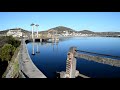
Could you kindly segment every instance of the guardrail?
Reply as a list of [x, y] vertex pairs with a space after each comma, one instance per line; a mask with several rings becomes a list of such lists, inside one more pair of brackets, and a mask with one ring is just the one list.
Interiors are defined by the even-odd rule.
[[[102, 54], [91, 52], [83, 51], [81, 51], [86, 53], [84, 54], [85, 53], [76, 52], [75, 57], [78, 58], [82, 58], [90, 61], [94, 61], [99, 63], [106, 64], [113, 66], [120, 67], [120, 56], [115, 56], [106, 54]], [[109, 56], [110, 57], [105, 57], [105, 56]], [[95, 54], [95, 56], [93, 55], [91, 54]], [[77, 49], [76, 51], [78, 51]], [[80, 50], [79, 49], [79, 51], [80, 51]], [[116, 59], [113, 59], [114, 58]]]

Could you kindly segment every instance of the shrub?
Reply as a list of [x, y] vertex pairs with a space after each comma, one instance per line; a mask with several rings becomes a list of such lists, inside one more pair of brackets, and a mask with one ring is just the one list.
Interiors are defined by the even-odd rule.
[[16, 48], [10, 44], [5, 44], [1, 49], [0, 57], [2, 61], [6, 60], [4, 61], [10, 61], [11, 58], [14, 53], [14, 52]]

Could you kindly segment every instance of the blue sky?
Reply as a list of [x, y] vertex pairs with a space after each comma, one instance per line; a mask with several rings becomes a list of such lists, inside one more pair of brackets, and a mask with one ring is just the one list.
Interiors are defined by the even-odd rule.
[[89, 30], [97, 32], [102, 31], [119, 31], [120, 33], [120, 12], [0, 12], [0, 30], [4, 30], [19, 27], [27, 30], [31, 30], [31, 28], [30, 24], [32, 23], [39, 24], [39, 31], [47, 30], [48, 29], [59, 26], [63, 26], [71, 28], [78, 31], [83, 30]]

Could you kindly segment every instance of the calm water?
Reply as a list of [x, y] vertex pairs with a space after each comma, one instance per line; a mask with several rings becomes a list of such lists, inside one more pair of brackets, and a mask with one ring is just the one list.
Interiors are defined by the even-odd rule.
[[[32, 43], [28, 43], [27, 45], [28, 51], [32, 60], [37, 67], [49, 78], [53, 78], [56, 77], [55, 72], [65, 71], [66, 69], [66, 65], [67, 53], [70, 47], [72, 46], [76, 46], [78, 48], [76, 49], [83, 50], [93, 52], [101, 53], [104, 54], [108, 54], [113, 55], [120, 56], [120, 48], [119, 50], [120, 42], [120, 38], [114, 38], [106, 37], [108, 38], [102, 37], [76, 37], [74, 38], [68, 38], [60, 40], [58, 43], [35, 43], [35, 52], [36, 52], [37, 48], [37, 44], [39, 47], [40, 53], [36, 53], [35, 54], [33, 57], [32, 52]], [[99, 78], [116, 77], [114, 78], [119, 77], [120, 79], [120, 68], [107, 65], [98, 63], [92, 61], [88, 61], [83, 59], [77, 59], [77, 70], [79, 70], [82, 74], [95, 78]]]

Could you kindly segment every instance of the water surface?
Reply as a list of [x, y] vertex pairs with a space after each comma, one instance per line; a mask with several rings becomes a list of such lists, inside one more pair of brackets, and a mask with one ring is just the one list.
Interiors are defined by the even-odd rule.
[[[36, 42], [35, 45], [35, 52], [37, 51], [37, 44], [39, 47], [40, 53], [35, 53], [35, 54], [33, 57], [32, 52], [32, 43], [28, 43], [27, 46], [29, 54], [32, 60], [37, 67], [49, 78], [55, 78], [56, 76], [56, 72], [64, 71], [66, 70], [66, 66], [67, 52], [68, 52], [70, 47], [73, 46], [77, 47], [78, 50], [83, 50], [91, 52], [101, 53], [104, 54], [108, 54], [118, 56], [120, 56], [120, 48], [119, 50], [120, 42], [120, 38], [104, 37], [77, 37], [73, 38], [64, 38], [57, 43], [40, 43]], [[115, 78], [120, 77], [120, 68], [107, 65], [98, 63], [95, 62], [82, 59], [77, 59], [77, 67], [76, 67], [80, 72], [81, 73], [90, 77], [97, 78]]]

